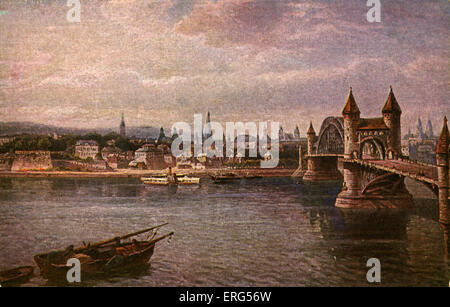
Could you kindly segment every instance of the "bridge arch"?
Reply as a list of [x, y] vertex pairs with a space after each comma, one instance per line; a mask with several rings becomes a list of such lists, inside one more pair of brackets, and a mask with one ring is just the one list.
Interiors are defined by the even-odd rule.
[[339, 117], [327, 117], [322, 123], [318, 137], [316, 149], [316, 154], [344, 154], [344, 137], [343, 118]]
[[397, 159], [399, 156], [398, 152], [392, 148], [388, 148], [386, 151], [386, 158], [390, 160], [395, 159]]
[[383, 140], [375, 136], [369, 136], [360, 140], [360, 153], [362, 158], [364, 159], [368, 158], [371, 159], [375, 159], [384, 160], [386, 156], [386, 149]]

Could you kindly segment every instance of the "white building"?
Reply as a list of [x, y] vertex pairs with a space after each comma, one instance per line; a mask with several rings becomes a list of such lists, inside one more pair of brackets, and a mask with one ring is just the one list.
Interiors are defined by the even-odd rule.
[[99, 147], [97, 142], [93, 140], [78, 140], [75, 146], [75, 156], [76, 156], [82, 159], [86, 159], [90, 157], [93, 159], [96, 159], [96, 157], [99, 152]]

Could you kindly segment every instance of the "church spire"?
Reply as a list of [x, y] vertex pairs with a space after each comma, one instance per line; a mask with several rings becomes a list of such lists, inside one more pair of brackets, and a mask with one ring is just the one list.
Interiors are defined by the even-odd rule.
[[124, 114], [122, 111], [121, 117], [121, 121], [119, 131], [119, 133], [122, 137], [126, 137], [126, 128], [124, 118]]
[[426, 132], [427, 136], [431, 138], [432, 136], [433, 138], [433, 131], [432, 124], [430, 119], [428, 119], [427, 123]]
[[297, 124], [294, 130], [294, 136], [296, 139], [300, 139], [300, 131], [298, 126]]
[[424, 135], [423, 129], [422, 122], [420, 118], [420, 117], [419, 115], [417, 123], [417, 127], [416, 131], [417, 137], [418, 137], [422, 138]]
[[203, 135], [203, 137], [205, 140], [211, 137], [212, 136], [212, 132], [211, 121], [210, 112], [208, 111], [205, 125]]

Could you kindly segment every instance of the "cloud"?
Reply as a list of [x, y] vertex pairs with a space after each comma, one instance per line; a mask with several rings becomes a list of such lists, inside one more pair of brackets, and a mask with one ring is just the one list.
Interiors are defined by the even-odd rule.
[[433, 121], [438, 121], [448, 104], [449, 88], [448, 18], [450, 5], [441, 1], [383, 1], [382, 23], [368, 23], [365, 18], [368, 9], [364, 2], [329, 0], [325, 1], [195, 0], [180, 0], [100, 1], [83, 2], [81, 23], [69, 24], [65, 19], [67, 6], [57, 2], [31, 7], [16, 1], [4, 1], [8, 14], [0, 17], [0, 120], [29, 120], [71, 126], [89, 125], [101, 127], [116, 125], [123, 110], [129, 125], [140, 124], [170, 127], [174, 121], [190, 120], [194, 113], [211, 111], [215, 119], [223, 121], [277, 119], [289, 130], [297, 124], [306, 129], [311, 118], [317, 127], [325, 115], [339, 115], [350, 85], [354, 87], [355, 95], [363, 113], [368, 116], [378, 116], [390, 84], [394, 85], [395, 92], [404, 110], [404, 118], [412, 119], [422, 112], [418, 106], [425, 106]]
[[204, 34], [208, 42], [214, 46], [241, 45], [249, 43], [261, 46], [273, 45], [273, 43], [277, 38], [273, 36], [277, 23], [281, 21], [284, 15], [288, 10], [283, 1], [267, 1], [231, 0], [229, 1], [219, 1], [215, 2], [203, 1], [196, 4], [189, 16], [180, 21], [176, 26], [176, 31], [186, 35], [193, 35]]

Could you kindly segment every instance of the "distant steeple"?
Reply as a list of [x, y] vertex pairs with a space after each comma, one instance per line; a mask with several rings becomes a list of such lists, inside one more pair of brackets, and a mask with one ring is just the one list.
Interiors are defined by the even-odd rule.
[[164, 140], [165, 136], [165, 133], [163, 128], [161, 125], [160, 131], [157, 142], [160, 143]]
[[124, 115], [122, 111], [121, 120], [119, 131], [119, 134], [123, 137], [125, 138], [126, 136], [126, 128], [124, 119]]
[[294, 138], [299, 139], [300, 139], [300, 132], [298, 126], [297, 124], [294, 130]]
[[284, 127], [280, 126], [279, 131], [279, 140], [284, 140], [285, 137], [283, 128]]
[[422, 123], [420, 117], [418, 117], [417, 128], [416, 133], [417, 137], [418, 137], [422, 138], [424, 135]]
[[342, 114], [346, 115], [347, 114], [360, 114], [360, 111], [353, 96], [352, 91], [352, 87], [350, 87], [350, 89], [349, 94], [344, 107]]
[[426, 135], [430, 138], [434, 137], [433, 136], [433, 131], [432, 124], [430, 119], [429, 118], [427, 122]]
[[211, 121], [210, 113], [208, 110], [207, 115], [206, 122], [204, 131], [203, 136], [205, 140], [211, 137], [212, 135]]

